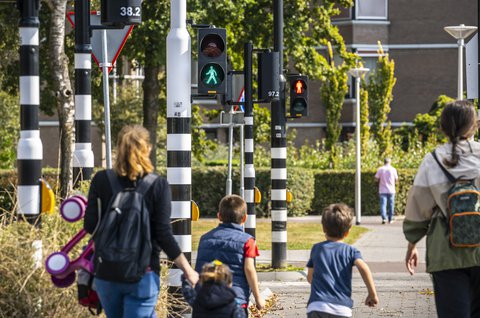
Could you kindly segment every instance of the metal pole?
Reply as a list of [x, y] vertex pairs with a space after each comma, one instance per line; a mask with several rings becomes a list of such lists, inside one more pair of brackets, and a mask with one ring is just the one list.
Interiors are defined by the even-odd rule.
[[[171, 222], [173, 234], [187, 260], [191, 262], [192, 243], [191, 230], [191, 45], [190, 36], [186, 27], [186, 19], [187, 5], [186, 0], [171, 0], [171, 24], [167, 39], [167, 154], [167, 179], [170, 185], [172, 196]], [[173, 264], [169, 271], [168, 286], [168, 293], [176, 299], [176, 303], [182, 302], [183, 298], [181, 291], [181, 270]], [[190, 317], [187, 307], [180, 305], [174, 305], [167, 317], [177, 317], [181, 315], [185, 317]]]
[[463, 53], [464, 39], [462, 38], [463, 39], [458, 39], [458, 79], [457, 98], [459, 100], [463, 100]]
[[91, 55], [92, 51], [90, 35], [90, 0], [75, 0], [75, 99], [75, 147], [73, 155], [73, 175], [74, 185], [83, 180], [90, 180], [93, 173], [94, 157], [91, 141], [91, 121], [92, 117], [91, 110]]
[[229, 135], [229, 141], [228, 162], [228, 174], [226, 184], [226, 195], [231, 195], [232, 193], [232, 168], [233, 146], [233, 126], [234, 128], [233, 119], [233, 107], [231, 107], [229, 113], [230, 117], [228, 129]]
[[113, 67], [113, 83], [112, 87], [113, 99], [113, 104], [115, 105], [117, 102], [117, 68], [115, 64]]
[[360, 87], [361, 76], [356, 77], [356, 167], [355, 190], [355, 202], [356, 224], [360, 226], [361, 220], [361, 140], [360, 136], [361, 132], [360, 121]]
[[106, 150], [106, 165], [107, 169], [111, 169], [112, 167], [111, 153], [110, 116], [109, 86], [109, 77], [108, 79], [109, 68], [112, 64], [108, 63], [107, 48], [107, 36], [105, 28], [102, 33], [102, 40], [103, 62], [101, 65], [103, 72], [103, 83], [104, 105], [104, 112], [105, 128]]
[[254, 157], [254, 150], [253, 127], [254, 122], [253, 111], [253, 103], [252, 90], [253, 92], [252, 58], [253, 46], [251, 42], [249, 42], [244, 45], [244, 103], [245, 117], [244, 115], [245, 127], [244, 133], [245, 139], [245, 162], [244, 189], [245, 196], [244, 196], [247, 206], [247, 218], [245, 224], [245, 232], [255, 237], [256, 235], [256, 219], [254, 197], [255, 178]]
[[283, 0], [274, 0], [274, 51], [279, 52], [280, 78], [280, 100], [272, 100], [271, 107], [271, 206], [272, 228], [272, 268], [282, 268], [287, 266], [287, 215], [286, 192], [287, 175], [286, 158], [287, 154], [286, 141], [286, 121], [285, 98], [285, 78], [283, 75]]

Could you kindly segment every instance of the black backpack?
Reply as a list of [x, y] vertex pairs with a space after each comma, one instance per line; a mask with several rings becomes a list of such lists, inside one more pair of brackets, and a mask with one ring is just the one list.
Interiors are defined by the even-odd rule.
[[117, 176], [112, 170], [108, 169], [107, 174], [113, 193], [97, 232], [94, 237], [95, 248], [94, 265], [94, 275], [98, 278], [110, 281], [129, 283], [138, 282], [146, 272], [149, 265], [152, 251], [150, 224], [150, 215], [144, 199], [145, 194], [158, 176], [150, 173], [138, 181], [136, 187], [128, 188], [122, 188]]

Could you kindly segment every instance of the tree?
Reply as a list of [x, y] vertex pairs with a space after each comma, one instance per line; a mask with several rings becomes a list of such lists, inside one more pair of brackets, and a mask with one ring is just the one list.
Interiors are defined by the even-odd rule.
[[378, 58], [375, 71], [369, 75], [369, 82], [367, 86], [369, 101], [368, 99], [370, 116], [372, 124], [371, 128], [373, 136], [377, 140], [379, 147], [379, 155], [382, 157], [390, 155], [392, 150], [392, 142], [391, 138], [392, 134], [391, 129], [391, 122], [387, 118], [391, 109], [390, 104], [393, 99], [393, 88], [396, 82], [394, 75], [395, 64], [383, 50], [380, 41], [379, 44]]
[[16, 145], [18, 140], [19, 130], [18, 119], [19, 121], [19, 116], [18, 97], [15, 95], [10, 95], [5, 92], [0, 92], [0, 112], [3, 116], [0, 116], [0, 135], [2, 136], [0, 139], [0, 169], [11, 169], [14, 167], [16, 159]]
[[69, 67], [70, 61], [65, 52], [65, 31], [67, 0], [45, 0], [49, 14], [47, 40], [48, 38], [48, 62], [51, 70], [50, 74], [52, 81], [47, 85], [54, 94], [57, 113], [59, 121], [60, 149], [60, 194], [63, 199], [72, 189], [72, 162], [74, 138], [74, 103], [72, 87], [70, 80]]

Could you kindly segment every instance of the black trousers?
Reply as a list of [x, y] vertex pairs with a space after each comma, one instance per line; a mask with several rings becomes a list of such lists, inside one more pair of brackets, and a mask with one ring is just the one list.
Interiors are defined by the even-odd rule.
[[437, 313], [439, 318], [480, 318], [480, 266], [468, 268], [441, 271], [432, 273]]

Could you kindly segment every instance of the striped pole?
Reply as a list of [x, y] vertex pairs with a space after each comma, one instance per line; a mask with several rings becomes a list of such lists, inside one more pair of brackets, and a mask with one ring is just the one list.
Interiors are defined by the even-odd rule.
[[256, 235], [256, 218], [254, 198], [255, 175], [254, 162], [253, 116], [252, 77], [252, 58], [253, 46], [251, 42], [246, 42], [244, 48], [244, 95], [245, 125], [244, 129], [245, 147], [245, 156], [244, 189], [244, 196], [247, 206], [247, 218], [245, 224], [245, 232], [255, 237]]
[[[172, 194], [172, 213], [171, 217], [173, 233], [182, 251], [190, 263], [192, 246], [191, 231], [191, 49], [190, 36], [186, 27], [186, 0], [171, 0], [171, 28], [167, 37], [167, 179], [170, 185]], [[174, 264], [169, 273], [169, 291], [176, 300], [168, 317], [178, 317], [179, 313], [186, 317], [190, 316], [183, 306], [174, 306], [183, 299], [180, 291], [181, 285], [181, 271]]]
[[94, 155], [92, 150], [91, 137], [91, 57], [92, 50], [90, 35], [90, 4], [89, 0], [75, 0], [75, 146], [73, 156], [73, 178], [75, 185], [79, 181], [90, 179], [93, 172], [94, 162]]
[[18, 201], [17, 210], [18, 215], [26, 218], [27, 221], [40, 227], [40, 193], [39, 180], [41, 177], [41, 168], [43, 156], [43, 146], [40, 138], [39, 123], [40, 86], [39, 67], [39, 20], [38, 16], [39, 6], [39, 0], [18, 1], [21, 18], [19, 23], [20, 37], [20, 137], [17, 148], [17, 158], [18, 180], [17, 197]]
[[281, 78], [280, 89], [280, 100], [272, 100], [271, 107], [271, 207], [272, 229], [272, 268], [279, 268], [286, 267], [287, 257], [287, 213], [286, 192], [287, 174], [286, 159], [287, 155], [286, 140], [286, 122], [285, 99], [285, 79], [283, 75], [283, 0], [274, 0], [274, 51], [279, 52], [279, 61]]

